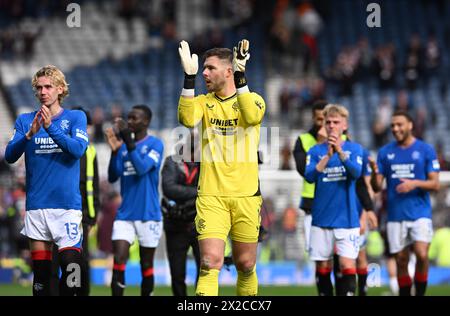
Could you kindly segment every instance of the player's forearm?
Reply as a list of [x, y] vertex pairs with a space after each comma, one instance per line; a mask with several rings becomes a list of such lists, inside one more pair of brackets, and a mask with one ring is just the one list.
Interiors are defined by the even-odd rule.
[[201, 105], [197, 103], [193, 97], [188, 97], [182, 95], [179, 100], [178, 109], [178, 119], [181, 124], [189, 128], [195, 127], [203, 117], [203, 113], [200, 107]]
[[244, 87], [237, 90], [237, 96], [240, 112], [246, 123], [253, 126], [261, 123], [264, 116], [265, 109], [265, 105], [262, 101], [255, 98], [254, 94], [250, 93], [247, 86]]
[[348, 158], [343, 160], [340, 158], [342, 163], [344, 166], [347, 172], [352, 178], [357, 179], [361, 176], [362, 172], [362, 166], [355, 161]]
[[315, 168], [319, 173], [323, 172], [325, 169], [329, 161], [330, 157], [331, 156], [325, 155], [317, 164]]
[[414, 182], [415, 187], [426, 191], [438, 191], [440, 188], [440, 184], [438, 180], [430, 179], [426, 180], [413, 180]]
[[8, 144], [5, 151], [5, 160], [9, 163], [14, 163], [21, 157], [25, 150], [28, 139], [23, 135], [24, 136], [15, 136], [15, 138], [10, 142]]
[[137, 150], [134, 150], [130, 153], [129, 153], [131, 161], [136, 171], [139, 176], [142, 176], [148, 173], [156, 164], [156, 162], [151, 158], [146, 155], [142, 158]]
[[372, 171], [370, 180], [371, 186], [374, 192], [377, 193], [381, 191], [382, 187], [382, 179], [380, 179], [380, 175]]
[[321, 173], [322, 173], [326, 166], [329, 160], [329, 158], [326, 154], [326, 156], [320, 160], [317, 164], [313, 163], [311, 163], [306, 166], [305, 173], [305, 180], [310, 183], [312, 183], [316, 182], [320, 174]]
[[111, 183], [115, 183], [113, 182], [117, 181], [120, 176], [121, 172], [121, 170], [118, 165], [119, 165], [119, 162], [117, 156], [117, 152], [112, 152], [111, 155], [109, 164], [108, 169], [108, 181]]
[[373, 210], [374, 208], [373, 202], [370, 196], [367, 186], [365, 182], [364, 177], [360, 177], [357, 181], [356, 186], [356, 191], [358, 198], [364, 210]]
[[80, 159], [85, 152], [88, 144], [88, 140], [87, 135], [82, 134], [81, 132], [77, 131], [75, 136], [76, 137], [72, 138], [63, 133], [55, 124], [51, 124], [47, 129], [49, 135], [59, 147], [64, 152], [68, 153], [77, 159]]

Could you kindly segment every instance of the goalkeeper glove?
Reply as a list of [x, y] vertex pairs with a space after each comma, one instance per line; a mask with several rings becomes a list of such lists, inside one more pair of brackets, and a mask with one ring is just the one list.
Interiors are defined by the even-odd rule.
[[131, 135], [131, 132], [127, 125], [123, 119], [121, 119], [117, 121], [117, 126], [119, 130], [119, 134], [122, 139], [124, 142], [127, 148], [128, 152], [130, 152], [136, 148], [135, 142], [134, 141]]
[[238, 89], [243, 87], [247, 85], [247, 82], [245, 76], [245, 70], [246, 62], [250, 59], [249, 48], [249, 40], [244, 39], [238, 42], [238, 46], [233, 48], [233, 59], [232, 63], [233, 67], [235, 84]]
[[198, 69], [198, 54], [191, 54], [189, 44], [184, 40], [180, 42], [178, 50], [185, 75], [184, 86], [185, 89], [195, 89], [195, 77], [197, 73]]

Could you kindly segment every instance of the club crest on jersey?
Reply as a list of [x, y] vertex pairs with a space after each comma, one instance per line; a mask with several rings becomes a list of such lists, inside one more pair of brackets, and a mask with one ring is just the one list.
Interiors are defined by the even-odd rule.
[[214, 108], [214, 104], [210, 105], [207, 103], [206, 102], [206, 107], [210, 110], [212, 110]]
[[413, 160], [418, 160], [420, 157], [420, 152], [416, 151], [415, 150], [412, 154], [412, 156], [411, 156]]
[[203, 231], [206, 227], [205, 221], [204, 219], [200, 219], [197, 223], [197, 228], [199, 231]]
[[70, 124], [69, 120], [68, 120], [65, 119], [61, 121], [60, 126], [63, 131], [65, 131], [69, 129], [69, 122]]
[[146, 154], [148, 150], [148, 146], [147, 145], [143, 145], [141, 149], [141, 154]]
[[395, 154], [393, 153], [391, 154], [387, 154], [387, 158], [390, 160], [394, 159], [395, 158]]
[[239, 111], [239, 107], [237, 102], [234, 102], [232, 105], [233, 110], [238, 111]]
[[257, 101], [254, 101], [256, 106], [260, 109], [262, 109], [262, 103], [256, 100]]

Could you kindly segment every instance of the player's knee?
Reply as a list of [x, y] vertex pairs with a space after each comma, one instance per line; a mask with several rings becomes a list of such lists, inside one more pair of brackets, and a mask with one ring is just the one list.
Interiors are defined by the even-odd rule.
[[256, 259], [252, 258], [242, 258], [244, 259], [239, 259], [235, 261], [236, 268], [237, 270], [245, 273], [249, 273], [253, 271], [256, 264]]
[[422, 262], [427, 262], [428, 260], [428, 254], [426, 250], [422, 251], [418, 251], [415, 253], [417, 261]]
[[72, 263], [82, 264], [81, 263], [81, 250], [71, 249], [66, 249], [68, 250], [64, 250], [60, 251], [59, 255], [60, 265], [62, 266], [66, 266]]
[[397, 255], [396, 258], [396, 262], [398, 267], [407, 267], [409, 262], [409, 257], [405, 255]]
[[201, 269], [209, 270], [210, 269], [219, 269], [222, 267], [223, 263], [223, 255], [221, 256], [214, 254], [204, 254], [201, 259]]

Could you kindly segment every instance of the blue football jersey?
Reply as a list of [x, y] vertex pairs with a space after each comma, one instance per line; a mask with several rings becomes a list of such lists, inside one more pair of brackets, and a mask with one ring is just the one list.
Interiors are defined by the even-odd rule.
[[115, 182], [120, 176], [121, 182], [121, 187], [122, 203], [117, 212], [116, 219], [121, 220], [161, 221], [162, 217], [161, 212], [158, 188], [159, 182], [159, 172], [163, 155], [163, 144], [161, 140], [153, 136], [149, 136], [135, 143], [136, 147], [130, 154], [124, 143], [116, 155], [112, 155], [108, 170], [108, 177], [110, 182]]
[[42, 126], [38, 132], [28, 141], [25, 135], [29, 130], [37, 111], [20, 115], [15, 122], [15, 132], [5, 151], [5, 159], [10, 163], [17, 161], [24, 152], [25, 154], [26, 176], [26, 210], [48, 209], [56, 208], [81, 210], [81, 195], [79, 190], [80, 168], [79, 158], [84, 154], [89, 142], [86, 130], [87, 126], [85, 113], [78, 110], [69, 110], [63, 109], [60, 114], [52, 118], [52, 123], [47, 130]]
[[427, 180], [429, 172], [439, 172], [440, 168], [436, 153], [433, 147], [423, 141], [416, 139], [413, 144], [406, 148], [399, 147], [396, 142], [391, 142], [380, 149], [377, 160], [379, 171], [386, 179], [387, 183], [387, 199], [388, 221], [394, 221], [415, 220], [422, 217], [431, 218], [431, 205], [429, 192], [421, 189], [417, 188], [407, 193], [396, 193], [396, 187], [401, 183], [400, 179], [410, 179]]
[[359, 144], [345, 140], [342, 145], [342, 150], [349, 156], [343, 163], [336, 152], [331, 158], [330, 158], [325, 169], [321, 172], [316, 171], [316, 165], [327, 154], [328, 148], [328, 143], [319, 144], [312, 147], [307, 154], [307, 163], [305, 173], [305, 179], [310, 183], [315, 182], [315, 193], [312, 210], [312, 225], [327, 228], [352, 228], [359, 227], [359, 216], [356, 203], [356, 180], [361, 176], [362, 168], [362, 148]]

